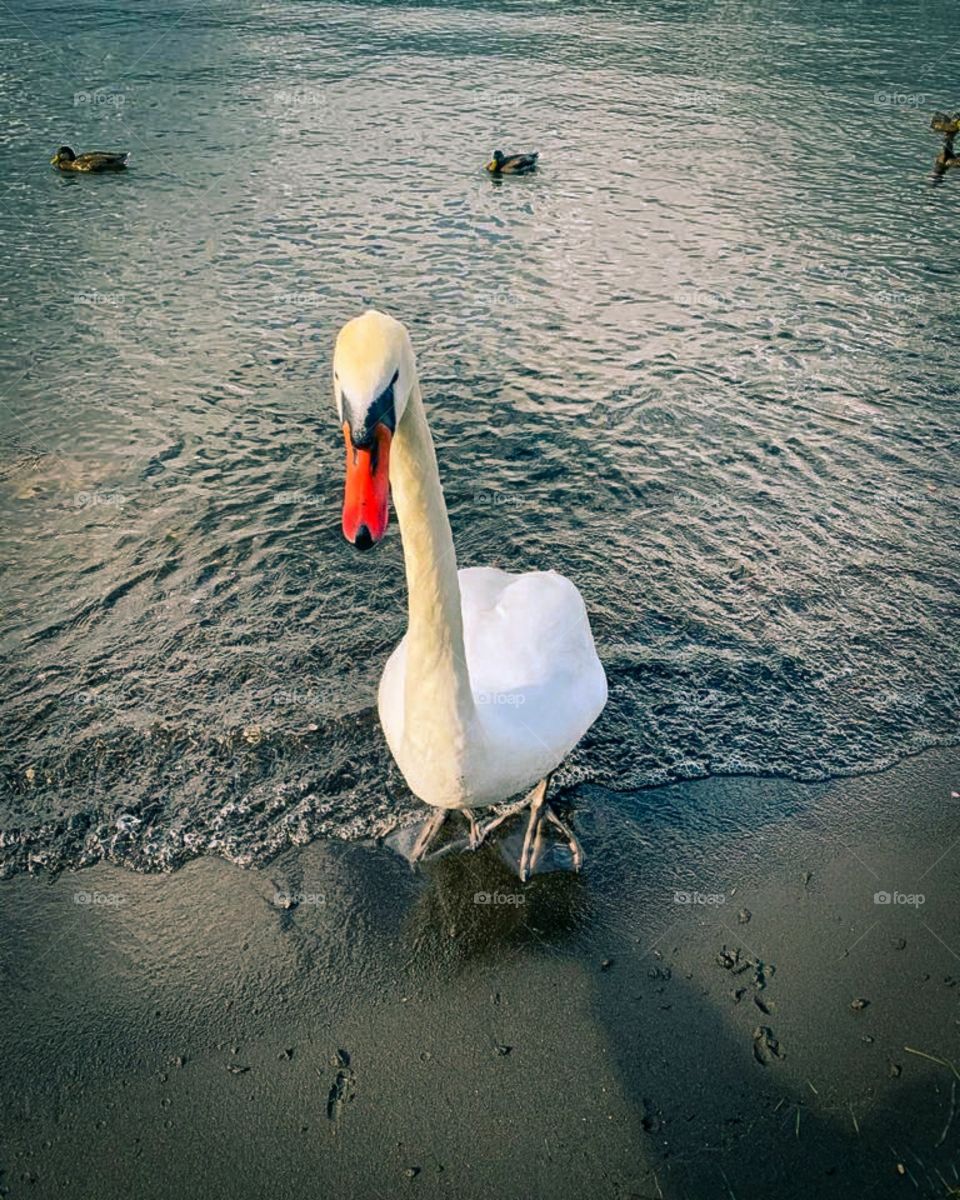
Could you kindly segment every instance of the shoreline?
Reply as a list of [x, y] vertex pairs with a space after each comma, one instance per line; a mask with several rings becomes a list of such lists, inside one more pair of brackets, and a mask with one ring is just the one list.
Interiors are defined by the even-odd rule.
[[[242, 869], [266, 870], [277, 857], [320, 839], [347, 844], [365, 844], [371, 840], [382, 841], [392, 832], [418, 824], [425, 808], [407, 791], [396, 814], [389, 813], [387, 804], [381, 805], [377, 818], [365, 822], [353, 817], [346, 825], [331, 827], [327, 819], [318, 819], [317, 826], [303, 823], [301, 813], [294, 830], [264, 828], [258, 845], [229, 849], [230, 835], [218, 834], [206, 845], [195, 842], [189, 849], [180, 844], [166, 845], [161, 831], [159, 849], [155, 840], [149, 853], [142, 844], [116, 858], [119, 833], [105, 824], [102, 840], [91, 848], [88, 814], [75, 815], [67, 823], [77, 831], [71, 844], [62, 845], [63, 829], [46, 823], [27, 831], [17, 826], [0, 831], [0, 884], [23, 875], [50, 875], [85, 870], [104, 862], [143, 874], [172, 874], [197, 860], [213, 856]], [[618, 793], [623, 799], [640, 801], [646, 794], [713, 781], [770, 781], [812, 788], [884, 774], [927, 754], [960, 749], [960, 738], [937, 737], [921, 748], [899, 752], [875, 765], [826, 772], [822, 777], [802, 777], [775, 771], [713, 771], [683, 779], [655, 782]], [[608, 790], [603, 783], [573, 778], [566, 782], [558, 770], [558, 793], [563, 797], [584, 789]], [[397, 774], [390, 782], [394, 787], [400, 778], [388, 757], [383, 759], [384, 772]], [[397, 802], [391, 787], [390, 803]], [[25, 774], [19, 769], [11, 778]], [[330, 807], [328, 797], [322, 807]]]

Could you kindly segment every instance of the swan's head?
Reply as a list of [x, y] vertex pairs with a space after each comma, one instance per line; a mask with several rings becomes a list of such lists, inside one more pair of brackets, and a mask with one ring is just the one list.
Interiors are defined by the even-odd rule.
[[415, 362], [409, 338], [403, 324], [384, 314], [371, 310], [347, 323], [339, 332], [334, 354], [334, 387], [337, 406], [346, 444], [346, 481], [342, 523], [345, 538], [360, 549], [367, 549], [384, 536], [388, 522], [390, 445], [415, 381]]

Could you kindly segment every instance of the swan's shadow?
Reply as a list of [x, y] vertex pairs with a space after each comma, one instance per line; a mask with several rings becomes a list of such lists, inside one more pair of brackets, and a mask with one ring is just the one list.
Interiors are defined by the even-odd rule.
[[[583, 876], [568, 870], [548, 869], [554, 861], [569, 861], [569, 853], [560, 845], [545, 854], [539, 871], [527, 884], [519, 881], [516, 868], [523, 837], [522, 828], [472, 851], [462, 848], [459, 830], [417, 869], [425, 884], [405, 915], [405, 932], [415, 960], [457, 967], [501, 957], [504, 953], [535, 945], [552, 950], [574, 938], [589, 920], [588, 890]], [[393, 848], [400, 854], [404, 845], [412, 844], [418, 831], [416, 826], [395, 837]]]

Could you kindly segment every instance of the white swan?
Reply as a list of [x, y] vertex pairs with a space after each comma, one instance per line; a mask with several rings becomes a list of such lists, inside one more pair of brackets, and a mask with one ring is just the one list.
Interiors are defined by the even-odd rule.
[[[402, 323], [371, 310], [345, 325], [338, 336], [334, 357], [334, 389], [346, 446], [346, 481], [342, 525], [347, 540], [363, 550], [378, 542], [386, 530], [391, 488], [403, 543], [408, 591], [408, 630], [385, 665], [379, 689], [378, 711], [390, 749], [413, 794], [438, 810], [428, 821], [413, 850], [414, 861], [422, 857], [451, 809], [463, 811], [470, 823], [470, 846], [477, 846], [491, 829], [529, 804], [531, 813], [519, 866], [521, 879], [529, 877], [543, 849], [542, 824], [547, 818], [568, 837], [576, 868], [583, 858], [577, 839], [546, 802], [547, 779], [601, 713], [607, 698], [606, 676], [596, 653], [583, 600], [573, 583], [552, 571], [515, 575], [489, 568], [457, 569], [454, 547], [410, 341]], [[471, 809], [503, 802], [536, 784], [528, 797], [478, 831]]]

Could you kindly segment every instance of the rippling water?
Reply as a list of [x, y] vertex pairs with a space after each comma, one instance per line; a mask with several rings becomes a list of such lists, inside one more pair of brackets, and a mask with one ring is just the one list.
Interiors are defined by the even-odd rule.
[[[4, 20], [2, 246], [4, 254], [0, 482], [4, 536], [5, 776], [0, 859], [6, 870], [114, 857], [144, 868], [170, 865], [209, 849], [246, 862], [318, 833], [358, 837], [412, 802], [390, 762], [373, 709], [378, 672], [405, 625], [397, 530], [374, 553], [358, 556], [339, 535], [342, 451], [330, 393], [331, 342], [341, 322], [373, 303], [407, 322], [417, 348], [462, 565], [561, 569], [582, 587], [612, 688], [609, 709], [563, 772], [623, 792], [674, 779], [737, 771], [809, 778], [870, 770], [957, 733], [957, 277], [953, 257], [960, 177], [931, 189], [931, 109], [960, 105], [948, 87], [955, 11], [949, 3], [378, 4], [175, 0], [131, 14], [101, 0], [12, 1]], [[60, 144], [133, 151], [132, 170], [120, 177], [60, 178], [46, 160]], [[493, 148], [541, 151], [539, 175], [495, 183], [479, 170]]]

